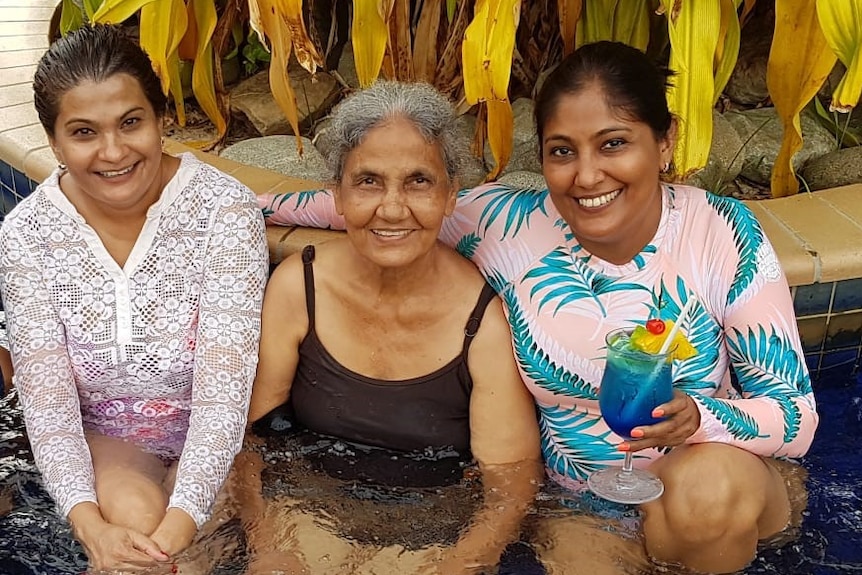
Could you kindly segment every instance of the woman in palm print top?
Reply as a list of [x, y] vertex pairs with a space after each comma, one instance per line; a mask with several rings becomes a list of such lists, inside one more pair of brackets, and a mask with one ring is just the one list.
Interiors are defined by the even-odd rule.
[[[503, 298], [512, 329], [517, 362], [539, 409], [543, 451], [550, 478], [576, 490], [593, 470], [621, 462], [625, 450], [635, 451], [635, 466], [648, 467], [662, 478], [667, 490], [660, 500], [641, 506], [646, 551], [659, 560], [677, 562], [702, 571], [731, 572], [752, 560], [758, 541], [780, 532], [789, 521], [789, 497], [775, 460], [803, 456], [811, 444], [818, 418], [798, 335], [789, 289], [773, 250], [756, 219], [742, 203], [690, 187], [662, 184], [660, 177], [671, 161], [677, 127], [664, 98], [668, 73], [655, 67], [641, 52], [619, 43], [603, 42], [581, 47], [550, 75], [536, 101], [536, 121], [547, 190], [518, 190], [494, 183], [461, 192], [456, 211], [444, 224], [440, 237], [475, 262]], [[597, 396], [604, 365], [604, 336], [613, 329], [645, 323], [648, 318], [676, 319], [689, 298], [697, 299], [684, 328], [699, 354], [673, 365], [675, 400], [656, 409], [663, 423], [634, 429], [634, 441], [624, 441], [609, 430], [599, 412]], [[327, 192], [262, 197], [269, 223], [340, 226]]]

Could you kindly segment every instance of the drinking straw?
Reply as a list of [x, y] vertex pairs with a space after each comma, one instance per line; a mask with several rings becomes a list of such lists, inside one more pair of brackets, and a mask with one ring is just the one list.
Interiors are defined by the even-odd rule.
[[695, 297], [690, 297], [680, 312], [676, 322], [664, 342], [659, 352], [659, 356], [667, 353], [674, 338], [681, 328], [682, 325], [687, 318], [687, 316], [695, 301]]

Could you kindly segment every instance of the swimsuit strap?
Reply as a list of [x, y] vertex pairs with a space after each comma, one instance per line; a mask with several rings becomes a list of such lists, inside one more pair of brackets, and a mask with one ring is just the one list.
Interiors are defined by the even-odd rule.
[[315, 257], [315, 245], [306, 245], [302, 251], [302, 258], [304, 269], [305, 297], [309, 326], [309, 332], [313, 332], [314, 328], [315, 310], [314, 276], [312, 263]]
[[473, 339], [479, 330], [483, 316], [488, 305], [496, 294], [493, 288], [486, 282], [484, 285], [477, 302], [471, 313], [464, 330], [465, 336], [462, 349], [462, 354], [465, 358]]

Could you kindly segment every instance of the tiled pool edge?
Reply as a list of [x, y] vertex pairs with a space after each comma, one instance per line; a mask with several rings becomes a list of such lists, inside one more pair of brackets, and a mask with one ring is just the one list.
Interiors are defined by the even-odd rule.
[[[833, 381], [842, 381], [841, 375], [855, 371], [862, 360], [862, 196], [862, 183], [851, 186], [785, 198], [749, 203], [773, 244], [790, 283], [807, 362], [812, 371]], [[29, 87], [37, 58], [47, 46], [46, 30], [56, 0], [0, 0], [0, 218], [49, 174], [56, 164], [32, 105], [32, 91]], [[295, 179], [254, 167], [242, 165], [210, 154], [194, 152], [205, 160], [237, 178], [258, 193], [315, 188], [318, 183]], [[275, 263], [308, 243], [320, 243], [338, 234], [332, 231], [288, 228], [270, 228], [268, 234], [272, 258]], [[177, 152], [188, 148], [170, 141], [165, 145], [168, 151]]]

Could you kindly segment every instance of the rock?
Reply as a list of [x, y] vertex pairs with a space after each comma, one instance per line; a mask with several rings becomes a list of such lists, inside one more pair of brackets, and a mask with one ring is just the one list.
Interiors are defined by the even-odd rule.
[[302, 138], [304, 151], [301, 158], [298, 153], [294, 136], [275, 135], [258, 138], [253, 138], [239, 142], [222, 150], [220, 156], [245, 164], [255, 166], [297, 178], [321, 181], [325, 181], [329, 175], [323, 158], [308, 138]]
[[[775, 160], [779, 151], [783, 134], [783, 128], [774, 107], [727, 112], [724, 116], [735, 129], [744, 145], [741, 153], [743, 164], [740, 175], [757, 184], [768, 185]], [[801, 113], [801, 123], [803, 135], [803, 147], [793, 158], [794, 168], [798, 171], [810, 158], [820, 156], [834, 150], [835, 146], [834, 136], [824, 127], [813, 112], [806, 110]]]
[[746, 25], [741, 38], [738, 59], [724, 92], [734, 102], [745, 105], [754, 105], [765, 101], [769, 96], [766, 81], [767, 64], [774, 30], [774, 10], [765, 10], [761, 13], [757, 13]]
[[856, 146], [850, 148], [840, 149], [822, 156], [810, 159], [804, 166], [801, 175], [810, 190], [820, 190], [862, 182], [862, 147]]
[[508, 172], [499, 178], [499, 182], [520, 189], [524, 189], [543, 190], [547, 189], [547, 184], [542, 174], [531, 172], [519, 171], [517, 172]]
[[[230, 91], [231, 110], [243, 113], [254, 125], [257, 130], [265, 136], [280, 134], [293, 134], [292, 129], [271, 93], [269, 82], [269, 71], [263, 71], [243, 81]], [[290, 71], [291, 84], [296, 95], [300, 129], [307, 129], [312, 121], [321, 117], [329, 110], [339, 93], [335, 79], [325, 72], [318, 71], [313, 78], [308, 72], [297, 66]]]
[[456, 122], [462, 141], [467, 143], [467, 148], [464, 153], [460, 178], [460, 188], [472, 188], [484, 182], [488, 172], [482, 160], [473, 153], [471, 145], [474, 140], [476, 125], [476, 118], [471, 114], [463, 114], [457, 117]]
[[686, 184], [693, 185], [721, 195], [726, 195], [726, 186], [736, 178], [742, 170], [743, 162], [743, 156], [740, 152], [742, 148], [742, 140], [737, 132], [727, 119], [717, 111], [713, 110], [713, 132], [709, 157], [706, 166], [698, 172], [685, 180]]
[[[512, 154], [508, 164], [504, 169], [503, 173], [519, 171], [541, 173], [541, 166], [538, 155], [539, 151], [538, 140], [535, 129], [534, 118], [534, 106], [533, 101], [527, 98], [519, 98], [512, 103], [514, 121]], [[485, 143], [484, 162], [489, 166], [494, 166], [495, 162], [488, 142]]]
[[355, 64], [352, 43], [348, 41], [344, 45], [341, 55], [338, 62], [337, 71], [342, 81], [347, 84], [350, 88], [359, 89], [359, 82]]

